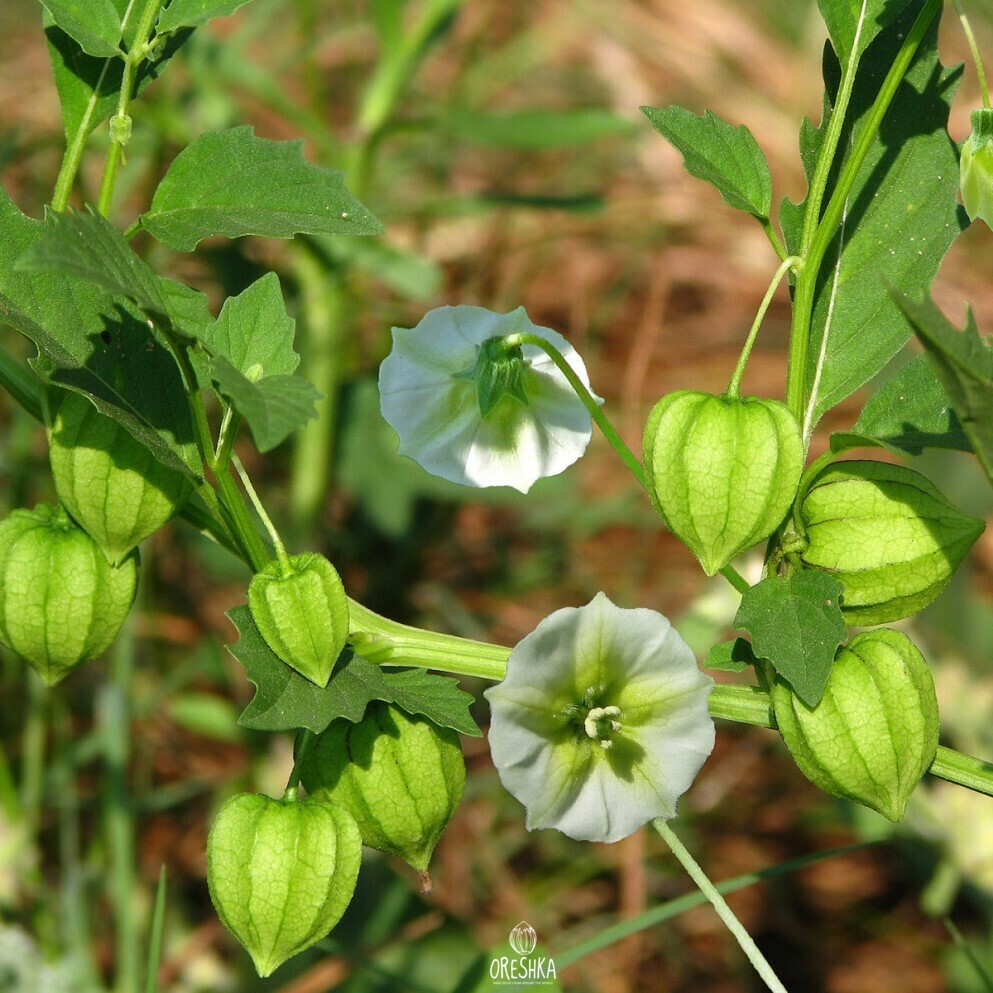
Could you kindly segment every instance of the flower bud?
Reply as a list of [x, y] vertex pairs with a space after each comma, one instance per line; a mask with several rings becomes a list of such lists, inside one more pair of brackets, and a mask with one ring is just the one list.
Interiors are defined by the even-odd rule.
[[972, 112], [971, 121], [973, 130], [962, 146], [960, 152], [960, 190], [964, 206], [971, 220], [981, 219], [993, 227], [993, 108], [982, 108]]
[[807, 547], [799, 554], [804, 564], [830, 572], [845, 586], [841, 608], [848, 624], [868, 626], [912, 616], [937, 597], [984, 528], [984, 521], [959, 513], [926, 477], [905, 467], [874, 461], [845, 461], [828, 467], [817, 476], [800, 503], [800, 517], [806, 533]]
[[50, 464], [60, 502], [103, 550], [111, 563], [118, 564], [143, 540], [164, 525], [176, 512], [192, 491], [192, 483], [180, 473], [159, 462], [148, 448], [137, 440], [118, 422], [102, 414], [84, 396], [68, 392], [57, 411], [50, 440]]
[[362, 720], [356, 724], [340, 718], [315, 740], [302, 763], [301, 779], [310, 793], [325, 797], [350, 811], [357, 821], [365, 845], [401, 857], [421, 873], [426, 872], [433, 851], [461, 799], [465, 782], [465, 769], [458, 736], [453, 730], [439, 727], [423, 716], [414, 717], [396, 707], [380, 701], [370, 703]]
[[0, 641], [26, 660], [49, 686], [55, 685], [74, 668], [102, 653], [115, 638], [133, 604], [137, 581], [137, 559], [134, 553], [113, 567], [92, 538], [72, 521], [63, 508], [40, 503], [33, 511], [16, 510], [0, 522]]
[[248, 602], [253, 619], [265, 641], [276, 655], [306, 678], [322, 687], [327, 685], [334, 665], [347, 640], [349, 625], [347, 597], [338, 573], [326, 558], [316, 553], [302, 553], [288, 558], [287, 562], [273, 561], [253, 577], [248, 590]]
[[938, 743], [939, 718], [933, 681], [922, 654], [904, 634], [888, 628], [858, 634], [836, 657], [822, 700], [815, 709], [807, 707], [780, 678], [771, 692], [776, 719], [785, 742], [804, 775], [828, 793], [866, 805], [893, 821], [901, 820], [908, 798], [934, 759]]
[[712, 576], [743, 551], [770, 535], [781, 522], [795, 496], [803, 464], [803, 446], [799, 424], [785, 405], [776, 401], [754, 397], [737, 398], [683, 390], [668, 394], [658, 401], [647, 422], [644, 438], [644, 465], [653, 499], [670, 529], [696, 556], [707, 574]]
[[260, 977], [269, 976], [281, 963], [325, 937], [338, 922], [353, 896], [361, 860], [361, 840], [357, 826], [348, 811], [319, 798], [297, 799], [293, 790], [280, 800], [256, 794], [238, 794], [227, 801], [219, 811], [210, 830], [207, 845], [207, 883], [218, 917], [250, 954]]

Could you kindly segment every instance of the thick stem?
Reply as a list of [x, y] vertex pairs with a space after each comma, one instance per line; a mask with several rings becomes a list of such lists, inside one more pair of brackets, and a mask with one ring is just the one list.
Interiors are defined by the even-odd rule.
[[765, 958], [758, 949], [750, 935], [731, 910], [726, 901], [669, 826], [666, 821], [660, 818], [653, 821], [652, 825], [666, 843], [700, 890], [708, 899], [727, 928], [734, 936], [745, 954], [767, 986], [774, 993], [788, 993]]
[[97, 205], [98, 212], [105, 217], [109, 215], [118, 168], [123, 156], [123, 149], [130, 131], [130, 107], [133, 97], [138, 69], [147, 56], [148, 42], [164, 0], [147, 0], [126, 58], [116, 113], [111, 120], [111, 141], [107, 153]]

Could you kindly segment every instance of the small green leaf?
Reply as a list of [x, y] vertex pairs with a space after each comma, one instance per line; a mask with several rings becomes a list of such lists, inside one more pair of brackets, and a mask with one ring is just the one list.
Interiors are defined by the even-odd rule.
[[631, 121], [601, 108], [590, 108], [564, 111], [534, 109], [516, 112], [494, 113], [470, 110], [450, 112], [440, 123], [443, 129], [464, 140], [481, 144], [526, 151], [535, 151], [584, 145], [611, 136], [628, 134], [634, 129]]
[[895, 20], [908, 4], [908, 0], [818, 0], [818, 6], [827, 26], [835, 50], [842, 65], [846, 64], [853, 50], [857, 59], [883, 27]]
[[740, 672], [759, 661], [752, 650], [751, 644], [743, 638], [738, 638], [731, 641], [720, 642], [712, 647], [704, 663], [704, 667], [721, 671]]
[[993, 485], [993, 347], [979, 335], [972, 314], [968, 314], [965, 328], [961, 332], [947, 320], [929, 297], [917, 300], [895, 294], [894, 299], [922, 342], [968, 438], [989, 480]]
[[5, 236], [0, 241], [0, 317], [35, 343], [40, 353], [30, 364], [43, 380], [88, 395], [101, 412], [117, 420], [162, 462], [197, 480], [200, 476], [200, 467], [184, 385], [178, 368], [165, 343], [132, 306], [96, 284], [58, 271], [26, 274], [13, 264], [49, 232], [51, 221], [42, 222], [26, 217], [0, 188], [0, 226]]
[[142, 227], [160, 241], [178, 251], [192, 251], [203, 238], [216, 235], [232, 238], [248, 235], [288, 238], [298, 233], [367, 235], [382, 233], [383, 225], [344, 187], [344, 176], [340, 172], [311, 165], [302, 156], [303, 140], [278, 142], [256, 137], [250, 125], [200, 135], [176, 157], [154, 194], [151, 209], [142, 216]]
[[121, 26], [121, 16], [112, 0], [41, 0], [55, 24], [75, 40], [87, 55], [99, 57], [113, 57], [120, 54]]
[[769, 660], [780, 675], [788, 681], [802, 701], [810, 707], [816, 707], [824, 691], [836, 652], [847, 632], [839, 603], [843, 590], [842, 584], [825, 573], [810, 570], [766, 579], [746, 591], [734, 621], [735, 626], [750, 631], [755, 656]]
[[[898, 454], [918, 455], [926, 448], [945, 448], [971, 452], [972, 447], [927, 356], [919, 355], [906, 365], [870, 398], [850, 433], [880, 442], [889, 450]], [[833, 434], [832, 449], [838, 450]]]
[[223, 356], [244, 376], [254, 367], [258, 373], [255, 381], [271, 376], [293, 374], [299, 363], [299, 357], [293, 349], [294, 322], [286, 312], [278, 276], [271, 271], [251, 285], [237, 296], [226, 299], [217, 320], [208, 325], [197, 337], [213, 356]]
[[765, 157], [749, 130], [743, 125], [735, 128], [708, 110], [702, 117], [680, 107], [673, 106], [666, 108], [641, 107], [643, 112], [655, 129], [683, 154], [685, 167], [691, 174], [712, 184], [730, 206], [746, 211], [761, 219], [768, 218], [771, 205], [771, 178]]
[[238, 720], [240, 725], [260, 730], [278, 731], [306, 728], [320, 734], [334, 719], [341, 717], [353, 722], [360, 721], [370, 700], [376, 699], [395, 704], [411, 714], [422, 714], [438, 724], [474, 736], [481, 735], [468, 710], [473, 698], [459, 688], [456, 680], [419, 670], [385, 670], [346, 649], [342, 654], [326, 687], [320, 688], [283, 663], [268, 646], [254, 623], [247, 604], [228, 611], [228, 616], [239, 632], [239, 641], [228, 649], [244, 667], [249, 680], [256, 686], [257, 692]]
[[211, 377], [219, 390], [234, 406], [249, 424], [258, 450], [264, 453], [276, 447], [295, 430], [317, 415], [315, 403], [322, 395], [309, 382], [297, 375], [273, 375], [255, 382], [248, 379], [223, 356], [216, 356], [210, 363]]
[[205, 23], [211, 19], [229, 15], [248, 2], [250, 0], [173, 0], [161, 14], [157, 26], [158, 33], [169, 33], [185, 27], [196, 27]]

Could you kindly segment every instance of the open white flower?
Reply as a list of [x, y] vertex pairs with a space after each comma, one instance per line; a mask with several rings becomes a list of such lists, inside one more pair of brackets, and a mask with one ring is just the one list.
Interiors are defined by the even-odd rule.
[[525, 493], [538, 478], [557, 474], [577, 460], [585, 451], [591, 436], [591, 417], [552, 359], [536, 345], [503, 346], [507, 336], [530, 332], [555, 346], [586, 387], [590, 383], [582, 359], [562, 336], [555, 331], [532, 324], [522, 307], [503, 315], [475, 306], [459, 305], [433, 309], [413, 329], [393, 328], [393, 348], [380, 367], [381, 413], [400, 436], [399, 451], [435, 475], [468, 486], [509, 485]]
[[575, 839], [610, 842], [624, 838], [652, 819], [674, 817], [679, 796], [688, 789], [713, 747], [715, 734], [707, 703], [714, 682], [699, 670], [691, 650], [663, 615], [647, 609], [621, 609], [600, 592], [586, 607], [560, 609], [545, 619], [511, 651], [505, 680], [484, 693], [491, 705], [490, 750], [504, 787], [527, 807], [527, 829], [555, 828]]

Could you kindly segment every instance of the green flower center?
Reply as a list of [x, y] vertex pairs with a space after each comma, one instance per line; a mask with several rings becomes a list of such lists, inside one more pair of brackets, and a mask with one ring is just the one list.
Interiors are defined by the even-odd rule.
[[476, 348], [476, 357], [473, 365], [455, 374], [456, 378], [474, 381], [476, 391], [477, 402], [482, 418], [487, 418], [504, 396], [509, 396], [527, 405], [528, 401], [523, 384], [523, 376], [530, 364], [524, 357], [520, 344], [509, 345], [504, 337], [496, 336], [485, 341]]

